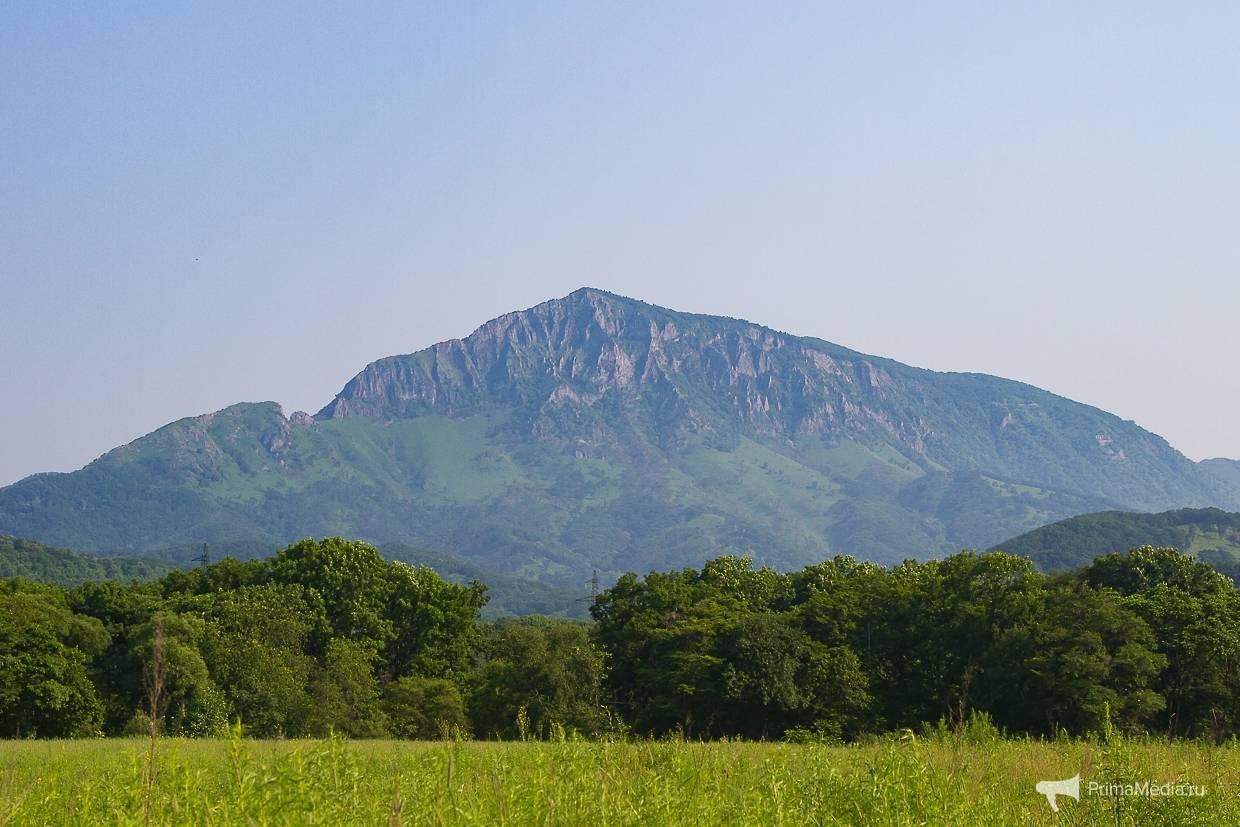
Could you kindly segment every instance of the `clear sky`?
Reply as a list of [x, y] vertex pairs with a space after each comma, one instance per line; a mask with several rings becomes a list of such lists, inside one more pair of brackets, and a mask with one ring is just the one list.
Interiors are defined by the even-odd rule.
[[1240, 308], [1240, 3], [691, 3], [179, 4], [45, 3], [16, 1], [0, 12], [0, 484], [40, 470], [70, 470], [169, 421], [243, 401], [278, 400], [287, 410], [317, 410], [367, 361], [469, 333], [485, 319], [590, 285], [680, 309], [739, 316], [933, 369], [982, 371], [1023, 380], [1136, 420], [1194, 458], [1240, 454], [1240, 386], [1236, 341]]

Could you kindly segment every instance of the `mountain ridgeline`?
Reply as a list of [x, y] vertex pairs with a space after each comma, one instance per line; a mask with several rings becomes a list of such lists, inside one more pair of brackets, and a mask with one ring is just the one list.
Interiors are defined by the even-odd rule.
[[1066, 516], [1109, 509], [1154, 510], [1187, 506], [1240, 507], [1240, 476], [1231, 462], [1194, 463], [1136, 424], [1021, 383], [984, 375], [932, 372], [734, 319], [675, 312], [591, 288], [489, 321], [468, 337], [371, 363], [317, 414], [286, 417], [276, 403], [248, 403], [177, 422], [111, 452], [73, 474], [39, 474], [0, 490], [0, 531], [87, 551], [186, 558], [204, 541], [220, 553], [259, 556], [307, 535], [342, 534], [459, 557], [486, 569], [580, 590], [594, 568], [606, 579], [625, 571], [693, 565], [724, 553], [749, 554], [759, 562], [792, 569], [844, 552], [880, 562], [983, 547]]

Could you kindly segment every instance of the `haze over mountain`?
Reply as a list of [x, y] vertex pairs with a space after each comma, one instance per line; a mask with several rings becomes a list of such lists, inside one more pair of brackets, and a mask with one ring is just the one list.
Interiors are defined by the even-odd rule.
[[1240, 480], [1231, 462], [1195, 463], [1134, 423], [1021, 383], [985, 375], [932, 372], [744, 321], [672, 311], [598, 290], [586, 290], [494, 319], [467, 337], [368, 364], [316, 415], [285, 414], [272, 402], [238, 404], [212, 414], [176, 421], [69, 474], [39, 474], [0, 490], [0, 532], [88, 551], [188, 558], [200, 543], [244, 556], [267, 553], [305, 535], [341, 534], [450, 554], [494, 570], [562, 585], [578, 584], [596, 567], [605, 578], [626, 570], [681, 566], [723, 553], [746, 553], [777, 566], [802, 566], [839, 552], [884, 562], [992, 544], [1062, 517], [1107, 509], [1158, 510], [1181, 506], [1240, 507]]

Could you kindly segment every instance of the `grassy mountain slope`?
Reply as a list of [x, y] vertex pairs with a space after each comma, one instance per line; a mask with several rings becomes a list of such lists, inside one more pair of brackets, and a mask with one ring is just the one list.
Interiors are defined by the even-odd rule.
[[1144, 546], [1167, 547], [1194, 554], [1234, 577], [1240, 574], [1240, 514], [1208, 509], [1180, 509], [1155, 514], [1112, 511], [1078, 516], [1054, 523], [1000, 543], [995, 548], [1030, 557], [1045, 571], [1069, 570], [1086, 565], [1099, 555]]
[[801, 566], [841, 551], [884, 562], [993, 543], [1064, 516], [1109, 508], [1152, 509], [1192, 505], [1240, 506], [1240, 485], [1190, 462], [1159, 437], [1112, 415], [1023, 384], [988, 376], [931, 372], [737, 320], [675, 312], [594, 290], [581, 292], [488, 322], [469, 337], [367, 365], [318, 415], [285, 417], [275, 403], [244, 404], [174, 423], [108, 454], [74, 474], [41, 474], [0, 490], [0, 530], [84, 549], [182, 557], [199, 542], [238, 556], [261, 554], [306, 535], [343, 534], [449, 554], [491, 571], [576, 589], [595, 567], [600, 575], [692, 564], [717, 553], [746, 553], [774, 566]]
[[53, 583], [68, 587], [91, 581], [144, 579], [156, 579], [176, 567], [165, 561], [130, 558], [98, 557], [46, 546], [40, 543], [7, 536], [0, 536], [0, 579], [19, 577]]

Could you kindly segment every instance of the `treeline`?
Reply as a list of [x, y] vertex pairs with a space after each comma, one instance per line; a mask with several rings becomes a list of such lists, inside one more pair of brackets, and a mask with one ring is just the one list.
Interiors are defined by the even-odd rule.
[[887, 568], [842, 557], [786, 575], [726, 556], [695, 570], [625, 576], [592, 605], [593, 625], [538, 617], [481, 623], [486, 587], [448, 583], [431, 570], [387, 561], [364, 542], [305, 540], [264, 561], [227, 561], [144, 584], [90, 583], [69, 590], [19, 579], [0, 582], [0, 734], [7, 737], [147, 733], [153, 724], [163, 733], [214, 737], [238, 719], [250, 736], [319, 736], [335, 730], [354, 737], [437, 738], [456, 732], [483, 738], [545, 737], [557, 727], [582, 733], [842, 740], [893, 729], [959, 725], [981, 712], [1011, 733], [1078, 735], [1113, 725], [1130, 730], [1219, 739], [1240, 733], [1240, 594], [1230, 580], [1175, 550], [1146, 548], [1105, 556], [1073, 574], [1043, 576], [1023, 557], [965, 552], [941, 560]]
[[[0, 735], [54, 737], [148, 733], [152, 709], [164, 734], [217, 737], [238, 719], [250, 736], [321, 736], [333, 731], [356, 737], [436, 738], [455, 730], [485, 737], [514, 735], [521, 707], [530, 726], [546, 726], [551, 719], [587, 732], [597, 728], [601, 663], [584, 624], [536, 619], [481, 625], [478, 614], [486, 599], [485, 586], [449, 584], [430, 569], [386, 561], [371, 545], [334, 538], [302, 541], [263, 561], [228, 560], [147, 583], [89, 583], [70, 589], [19, 579], [0, 582]], [[550, 680], [563, 688], [557, 695], [543, 691]]]
[[790, 574], [751, 569], [747, 561], [721, 557], [702, 569], [624, 577], [594, 604], [595, 640], [609, 655], [605, 694], [639, 732], [655, 734], [678, 730], [693, 736], [851, 738], [863, 733], [961, 723], [981, 711], [1010, 733], [1082, 734], [1115, 724], [1128, 730], [1220, 738], [1240, 732], [1240, 593], [1228, 578], [1175, 550], [1144, 547], [1125, 554], [1109, 554], [1075, 573], [1045, 576], [1028, 559], [1005, 554], [964, 552], [933, 562], [907, 562], [891, 569], [842, 557]]

